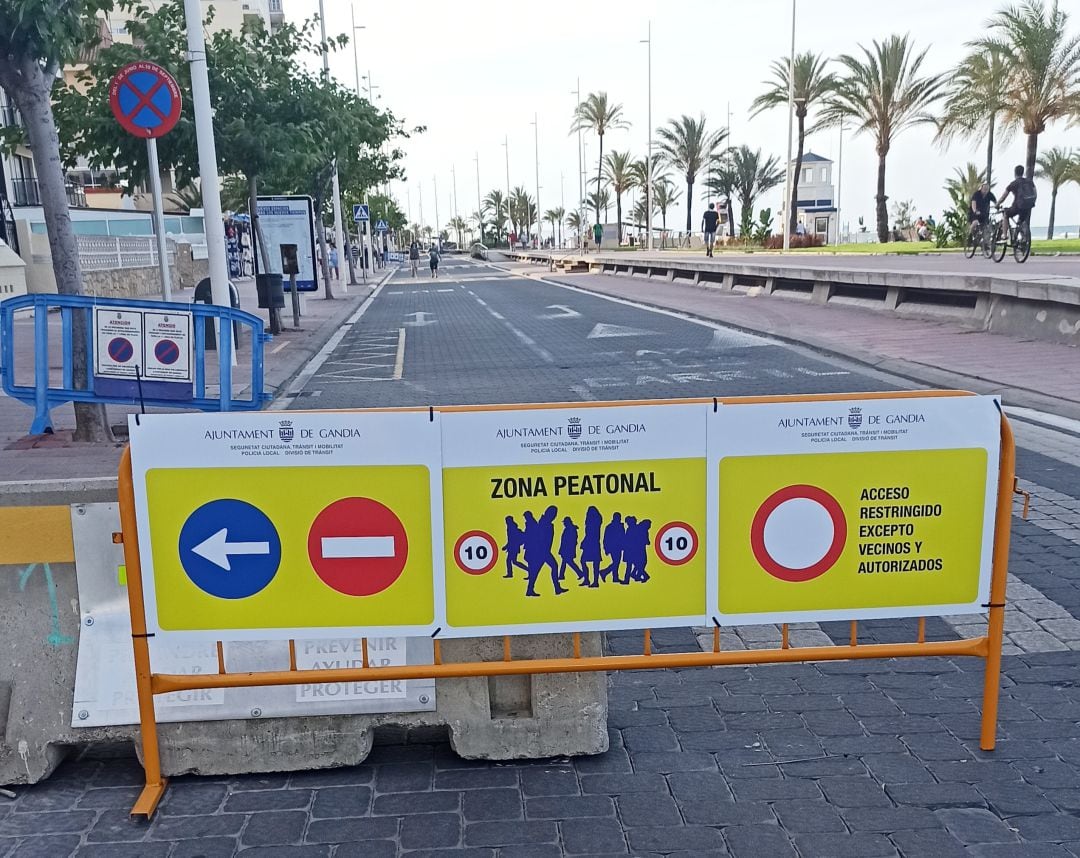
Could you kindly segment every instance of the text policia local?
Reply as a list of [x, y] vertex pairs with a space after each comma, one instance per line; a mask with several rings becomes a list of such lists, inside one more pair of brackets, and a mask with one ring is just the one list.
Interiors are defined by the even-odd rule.
[[491, 479], [491, 499], [511, 499], [521, 497], [616, 495], [640, 493], [658, 493], [662, 490], [657, 484], [655, 472], [644, 472], [555, 475], [550, 481], [543, 476], [521, 477], [496, 477]]

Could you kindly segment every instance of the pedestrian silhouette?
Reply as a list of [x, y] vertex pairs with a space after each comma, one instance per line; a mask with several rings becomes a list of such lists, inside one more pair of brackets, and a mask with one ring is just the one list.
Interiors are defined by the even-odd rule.
[[577, 545], [579, 529], [568, 515], [563, 521], [563, 528], [560, 540], [559, 556], [561, 560], [558, 579], [563, 581], [567, 567], [573, 570], [578, 576], [580, 581], [587, 581], [587, 577], [576, 561]]
[[557, 508], [551, 505], [537, 521], [530, 512], [525, 512], [524, 554], [528, 572], [528, 583], [525, 596], [535, 597], [539, 595], [535, 589], [536, 579], [544, 566], [550, 566], [553, 586], [556, 595], [567, 591], [559, 585], [558, 574], [558, 566], [552, 551], [554, 536], [554, 522], [557, 515]]
[[519, 560], [519, 555], [524, 545], [525, 535], [512, 516], [506, 516], [507, 542], [503, 547], [506, 557], [506, 571], [505, 578], [514, 578], [514, 566], [528, 572], [528, 566]]
[[627, 519], [626, 557], [628, 564], [627, 579], [622, 583], [628, 583], [630, 577], [639, 582], [645, 582], [650, 579], [646, 569], [647, 563], [647, 551], [650, 541], [651, 520], [645, 519], [639, 523], [630, 518]]
[[609, 565], [600, 570], [600, 576], [606, 580], [607, 574], [611, 573], [613, 583], [619, 583], [619, 573], [623, 558], [626, 534], [626, 528], [619, 512], [613, 514], [611, 522], [605, 528], [603, 534], [603, 549], [610, 559]]
[[[585, 533], [581, 545], [581, 551], [582, 565], [584, 572], [582, 584], [594, 587], [599, 587], [601, 552], [601, 531], [603, 520], [601, 513], [595, 506], [590, 506], [586, 512], [585, 521]], [[592, 566], [592, 581], [590, 585], [588, 571], [590, 562]]]

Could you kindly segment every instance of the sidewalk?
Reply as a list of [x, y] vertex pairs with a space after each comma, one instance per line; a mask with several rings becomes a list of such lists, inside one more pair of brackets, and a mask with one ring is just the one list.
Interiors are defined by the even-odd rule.
[[857, 307], [823, 306], [781, 296], [757, 297], [741, 292], [728, 292], [710, 285], [694, 286], [655, 278], [586, 274], [549, 275], [546, 265], [503, 262], [508, 270], [622, 299], [638, 302], [717, 322], [860, 361], [882, 370], [936, 386], [968, 388], [982, 393], [1000, 393], [1011, 403], [1080, 419], [1080, 348], [972, 330], [943, 320], [900, 317]]
[[[69, 404], [52, 410], [55, 435], [30, 438], [27, 434], [33, 415], [33, 409], [0, 393], [0, 473], [3, 481], [24, 482], [32, 480], [73, 479], [99, 477], [115, 477], [123, 443], [97, 445], [76, 443], [69, 440], [74, 423], [74, 408]], [[393, 270], [375, 271], [376, 276], [365, 285], [350, 287], [347, 293], [338, 285], [335, 300], [327, 300], [321, 293], [305, 295], [300, 332], [291, 331], [292, 317], [288, 305], [283, 312], [284, 330], [265, 346], [264, 386], [273, 397], [284, 391], [290, 381], [371, 293], [383, 275]], [[235, 280], [240, 296], [241, 308], [266, 319], [266, 311], [257, 309], [254, 278]], [[33, 367], [31, 338], [17, 329], [16, 344], [16, 366]], [[108, 406], [108, 415], [112, 426], [126, 428], [128, 415], [138, 410], [135, 406]], [[50, 342], [59, 341], [59, 320], [50, 320]], [[176, 297], [179, 303], [191, 302], [191, 290], [184, 290]], [[50, 368], [58, 374], [60, 365], [58, 350]], [[238, 356], [241, 368], [246, 361], [247, 348], [242, 348]], [[242, 392], [242, 374], [237, 380], [237, 393]]]

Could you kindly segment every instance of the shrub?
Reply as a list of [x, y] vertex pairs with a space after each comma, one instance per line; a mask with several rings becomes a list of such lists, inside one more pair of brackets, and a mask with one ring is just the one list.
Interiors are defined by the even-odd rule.
[[[817, 235], [792, 235], [790, 238], [790, 249], [800, 249], [826, 246], [824, 237]], [[765, 249], [770, 250], [778, 250], [783, 249], [784, 240], [782, 235], [775, 235], [767, 238], [764, 244]]]

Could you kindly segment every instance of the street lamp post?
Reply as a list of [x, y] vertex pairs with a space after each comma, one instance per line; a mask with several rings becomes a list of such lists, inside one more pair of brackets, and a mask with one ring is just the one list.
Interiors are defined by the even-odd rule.
[[[578, 153], [579, 167], [578, 171], [579, 185], [578, 204], [577, 208], [579, 217], [578, 241], [579, 253], [583, 246], [584, 236], [584, 226], [585, 222], [584, 213], [584, 195], [583, 176], [584, 172], [582, 130], [579, 124], [578, 131]], [[576, 96], [578, 108], [580, 106], [580, 77], [577, 80], [576, 90], [572, 92]]]
[[477, 194], [478, 206], [477, 215], [478, 219], [479, 239], [480, 243], [483, 244], [484, 235], [483, 232], [483, 220], [480, 184], [479, 163], [479, 156], [477, 151], [474, 159], [476, 166]]
[[[335, 245], [339, 250], [344, 247], [343, 234], [339, 176], [336, 157], [332, 164], [332, 202], [334, 217], [334, 227]], [[329, 62], [324, 6], [324, 0], [319, 0], [319, 13], [322, 43], [320, 47], [323, 63], [323, 78], [327, 83], [330, 79]], [[328, 290], [327, 297], [332, 297], [332, 290]]]
[[648, 23], [648, 34], [643, 43], [647, 44], [648, 92], [648, 100], [647, 123], [648, 129], [646, 183], [646, 220], [647, 240], [646, 249], [650, 251], [653, 249], [652, 220], [652, 201], [653, 193], [652, 180], [653, 168], [652, 145], [652, 133], [651, 58], [652, 41], [651, 36], [651, 18]]
[[837, 177], [836, 212], [836, 236], [835, 243], [837, 246], [841, 243], [840, 236], [842, 222], [841, 216], [842, 169], [844, 124], [842, 120], [839, 127], [840, 136], [839, 141], [839, 149], [837, 165]]
[[793, 201], [792, 151], [793, 145], [794, 97], [795, 32], [796, 20], [796, 0], [792, 0], [791, 31], [791, 46], [788, 67], [788, 102], [789, 112], [787, 149], [786, 182], [786, 197], [783, 247], [785, 251], [790, 249], [791, 222], [795, 215], [795, 208]]
[[438, 203], [437, 177], [433, 176], [434, 201], [435, 209], [435, 238], [436, 244], [441, 252], [441, 234], [439, 214]]
[[534, 128], [535, 177], [536, 189], [536, 201], [537, 249], [541, 247], [542, 223], [542, 219], [539, 193], [540, 189], [539, 178], [538, 134], [538, 114], [534, 113], [534, 120], [532, 124]]
[[[506, 203], [507, 225], [508, 249], [514, 249], [510, 246], [509, 235], [509, 228], [511, 223], [510, 210], [510, 180], [509, 161], [508, 136], [504, 136], [504, 140], [506, 181]], [[496, 219], [499, 214], [496, 211]]]

